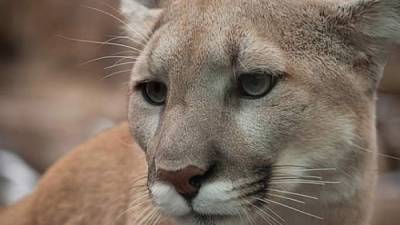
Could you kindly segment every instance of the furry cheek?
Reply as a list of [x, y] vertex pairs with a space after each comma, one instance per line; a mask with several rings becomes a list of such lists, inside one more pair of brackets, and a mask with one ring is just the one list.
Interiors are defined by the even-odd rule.
[[[135, 139], [142, 148], [146, 151], [148, 144], [151, 139], [155, 134], [160, 120], [160, 109], [154, 107], [150, 108], [145, 106], [143, 101], [140, 96], [136, 96], [131, 98], [130, 102], [131, 106], [129, 110], [129, 120], [132, 124], [131, 125]], [[143, 117], [144, 114], [147, 117]]]

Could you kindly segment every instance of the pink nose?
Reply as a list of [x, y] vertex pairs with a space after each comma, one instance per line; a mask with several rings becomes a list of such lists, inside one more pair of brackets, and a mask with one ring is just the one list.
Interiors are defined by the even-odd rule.
[[157, 176], [158, 180], [172, 184], [175, 188], [177, 192], [184, 196], [189, 198], [194, 197], [197, 193], [201, 185], [200, 181], [202, 176], [204, 175], [206, 171], [195, 166], [189, 166], [183, 169], [175, 171], [169, 171], [161, 169], [157, 170]]

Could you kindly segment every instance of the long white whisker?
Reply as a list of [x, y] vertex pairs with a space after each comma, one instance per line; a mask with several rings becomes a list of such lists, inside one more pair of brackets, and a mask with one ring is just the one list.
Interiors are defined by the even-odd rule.
[[275, 189], [267, 189], [270, 191], [281, 193], [285, 194], [289, 194], [297, 196], [311, 199], [318, 200], [318, 198], [313, 196], [306, 195], [292, 192], [286, 191]]
[[[102, 4], [108, 7], [115, 12], [119, 14], [120, 14], [120, 10], [117, 9], [111, 5], [107, 3], [103, 2]], [[140, 43], [133, 39], [128, 36], [127, 37], [136, 44], [142, 44], [140, 45], [144, 46], [144, 44]], [[151, 31], [146, 23], [146, 21], [144, 21], [144, 25], [146, 25], [146, 29], [149, 31]], [[146, 40], [143, 41], [145, 41], [149, 38], [148, 35], [144, 34], [141, 34], [146, 36]]]
[[156, 213], [158, 214], [155, 220], [152, 225], [157, 225], [159, 222], [161, 218], [161, 214], [160, 213]]
[[105, 56], [101, 57], [89, 60], [83, 63], [82, 64], [82, 65], [98, 61], [106, 59], [116, 59], [114, 58], [121, 59], [130, 59], [134, 60], [138, 59], [136, 57], [126, 56]]
[[260, 213], [258, 212], [261, 211], [258, 207], [254, 206], [252, 207], [255, 207], [256, 211], [255, 209], [255, 213], [270, 225], [276, 225], [272, 223], [269, 218], [264, 215], [266, 214]]
[[124, 62], [126, 63], [121, 63], [109, 66], [104, 68], [105, 69], [109, 69], [114, 68], [120, 66], [132, 64], [135, 64], [137, 62]]
[[270, 203], [278, 205], [292, 210], [311, 217], [321, 220], [323, 220], [323, 218], [315, 215], [298, 209], [287, 205], [282, 203], [277, 202], [269, 199], [259, 199], [257, 200], [262, 201], [266, 203]]
[[[111, 41], [122, 39], [126, 39], [125, 38], [121, 38], [121, 36], [115, 36], [105, 41], [105, 45], [107, 43], [116, 43]], [[140, 52], [142, 50], [138, 49], [137, 50], [136, 52]], [[132, 41], [135, 43], [137, 42]]]
[[131, 54], [135, 54], [138, 52], [129, 50], [127, 51], [120, 51], [112, 54], [112, 55], [116, 55], [130, 53]]
[[288, 200], [298, 203], [305, 204], [305, 203], [304, 201], [300, 201], [300, 200], [288, 197], [281, 195], [274, 194], [270, 193], [267, 193], [268, 195], [279, 198]]
[[153, 221], [150, 225], [157, 225], [159, 222], [161, 218], [161, 213], [159, 213], [158, 211], [155, 213], [156, 215]]
[[319, 176], [300, 175], [297, 175], [288, 173], [284, 173], [280, 174], [278, 172], [277, 175], [279, 175], [274, 177], [285, 178], [286, 175], [289, 178], [295, 177], [298, 178], [305, 178], [316, 179], [320, 180], [323, 178]]
[[[310, 168], [308, 169], [290, 169], [290, 171], [295, 172], [301, 172], [316, 171], [335, 171], [338, 169], [334, 168]], [[283, 170], [288, 168], [278, 168], [277, 171]]]
[[142, 213], [141, 213], [137, 216], [137, 220], [135, 217], [135, 221], [136, 221], [138, 225], [142, 225], [144, 221], [145, 222], [147, 221], [145, 220], [149, 217], [149, 213], [151, 215], [154, 211], [154, 209], [150, 206], [148, 207], [144, 209], [143, 209]]
[[149, 215], [145, 221], [144, 219], [144, 225], [152, 224], [152, 223], [156, 217], [157, 217], [158, 213], [156, 209], [153, 209]]
[[117, 222], [124, 214], [135, 209], [137, 209], [135, 208], [139, 205], [143, 205], [143, 203], [149, 203], [147, 202], [140, 202], [140, 204], [136, 205], [138, 204], [132, 205], [134, 206], [129, 207], [121, 212], [116, 218], [113, 223]]
[[128, 35], [122, 36], [110, 35], [115, 38], [115, 40], [121, 39], [125, 39], [131, 41], [136, 45], [138, 45], [142, 47], [143, 47], [147, 46], [143, 43], [137, 42], [136, 40], [129, 36]]
[[[246, 215], [247, 219], [251, 225], [254, 225], [252, 224], [257, 225], [255, 223], [251, 218], [251, 216], [249, 216], [249, 212], [245, 209], [242, 210], [245, 212], [245, 217]], [[247, 200], [246, 202], [249, 204], [249, 203]]]
[[277, 214], [277, 213], [267, 206], [262, 206], [269, 211], [279, 219], [283, 222], [286, 222], [282, 217]]
[[270, 184], [306, 184], [323, 185], [321, 186], [328, 184], [339, 184], [342, 182], [330, 181], [324, 181], [319, 182], [315, 181], [299, 180], [292, 180], [286, 181], [282, 180], [284, 181], [271, 181]]
[[126, 26], [129, 30], [135, 33], [140, 36], [141, 39], [142, 37], [142, 41], [146, 42], [147, 41], [149, 37], [146, 37], [144, 34], [140, 33], [132, 28], [130, 25], [121, 19], [110, 13], [100, 9], [88, 6], [83, 6], [89, 9], [96, 10], [94, 11], [100, 12], [113, 18], [117, 21], [121, 23], [121, 25], [122, 25]]
[[[273, 223], [274, 224], [284, 225], [279, 221], [277, 220], [272, 216], [260, 208], [258, 207], [254, 204], [249, 203], [251, 204], [251, 205], [257, 209], [268, 218], [268, 221], [266, 222], [270, 221], [269, 224]], [[264, 217], [260, 215], [262, 218]]]
[[102, 78], [102, 80], [107, 79], [116, 75], [126, 73], [131, 71], [131, 69], [127, 70], [125, 70], [113, 72], [114, 73], [109, 74]]
[[[121, 59], [120, 59], [113, 63], [111, 66], [115, 66], [121, 63], [125, 60], [128, 60], [123, 58]], [[129, 62], [136, 62], [136, 61], [138, 57], [137, 58], [136, 56], [134, 60], [130, 60]]]
[[122, 47], [136, 51], [137, 51], [137, 49], [130, 46], [124, 45], [125, 44], [113, 43], [115, 42], [110, 43], [99, 41], [86, 40], [82, 39], [70, 38], [60, 35], [58, 35], [59, 37], [64, 39], [67, 40], [79, 42], [84, 43], [95, 44], [104, 45], [108, 45], [113, 46]]
[[351, 146], [354, 147], [359, 150], [363, 152], [374, 154], [376, 154], [378, 156], [390, 159], [396, 160], [400, 160], [400, 157], [398, 157], [386, 154], [371, 150], [364, 148], [354, 143], [351, 143]]
[[242, 213], [244, 209], [242, 209], [244, 208], [240, 206], [239, 208], [239, 212], [238, 215], [241, 222], [242, 225], [244, 221], [243, 220]]

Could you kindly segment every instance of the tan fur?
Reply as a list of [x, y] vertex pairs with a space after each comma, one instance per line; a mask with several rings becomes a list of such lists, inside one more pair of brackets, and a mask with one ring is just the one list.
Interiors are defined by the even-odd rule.
[[80, 146], [50, 169], [41, 180], [36, 191], [29, 197], [15, 205], [0, 212], [0, 225], [59, 225], [63, 224], [86, 225], [92, 224], [101, 225], [108, 225], [127, 224], [127, 218], [134, 222], [135, 213], [127, 211], [131, 196], [135, 196], [135, 190], [133, 182], [138, 177], [146, 174], [146, 165], [142, 153], [131, 140], [127, 124], [125, 123], [100, 135], [92, 140]]
[[[268, 224], [273, 210], [284, 218], [287, 224], [307, 225], [314, 224], [364, 225], [368, 223], [376, 175], [375, 144], [375, 90], [381, 77], [387, 54], [386, 47], [400, 38], [400, 2], [393, 0], [340, 1], [288, 0], [177, 0], [165, 9], [157, 21], [144, 50], [136, 63], [132, 73], [129, 120], [132, 132], [141, 147], [145, 150], [149, 167], [149, 188], [152, 193], [151, 197], [162, 212], [175, 218], [179, 224], [252, 224], [251, 219], [247, 220], [239, 217], [250, 217], [257, 224]], [[209, 176], [205, 179], [197, 197], [188, 202], [179, 195], [170, 184], [157, 180], [158, 171], [177, 171], [193, 165], [204, 170], [213, 169]], [[237, 76], [248, 71], [262, 71], [268, 73], [284, 72], [280, 83], [264, 98], [253, 100], [243, 100], [236, 93]], [[162, 81], [168, 88], [166, 104], [160, 107], [152, 106], [145, 101], [138, 86], [142, 81]], [[317, 202], [309, 201], [302, 207], [276, 196], [271, 189], [319, 196]], [[316, 173], [322, 180], [331, 181], [322, 186], [299, 183], [298, 179], [315, 173], [302, 172], [296, 167], [319, 168], [336, 168], [335, 172], [320, 171]], [[272, 182], [266, 181], [262, 194], [255, 194], [250, 191], [260, 190], [257, 182], [260, 175], [255, 171], [272, 166]], [[300, 215], [287, 205], [318, 216]], [[282, 173], [291, 178], [278, 182]]]

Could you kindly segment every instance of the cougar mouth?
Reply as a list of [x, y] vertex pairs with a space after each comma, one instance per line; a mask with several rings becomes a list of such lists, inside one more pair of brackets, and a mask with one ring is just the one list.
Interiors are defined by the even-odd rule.
[[152, 195], [153, 201], [156, 207], [166, 214], [175, 218], [185, 220], [189, 218], [198, 221], [224, 221], [241, 216], [243, 213], [247, 214], [251, 213], [252, 209], [267, 204], [258, 200], [265, 198], [271, 176], [271, 167], [266, 167], [258, 170], [254, 173], [252, 178], [244, 178], [233, 181], [218, 181], [207, 183], [201, 186], [196, 196], [190, 199], [186, 198], [175, 189], [173, 185], [161, 182], [156, 182], [150, 186], [150, 191]]

